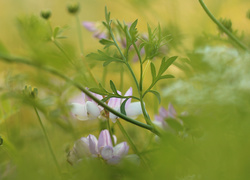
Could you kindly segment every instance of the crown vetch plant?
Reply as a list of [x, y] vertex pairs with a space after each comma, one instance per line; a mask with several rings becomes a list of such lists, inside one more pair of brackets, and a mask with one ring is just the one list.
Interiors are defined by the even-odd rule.
[[[247, 155], [247, 150], [250, 146], [249, 140], [249, 85], [249, 48], [244, 36], [240, 37], [232, 25], [233, 21], [228, 18], [216, 19], [202, 0], [197, 0], [207, 15], [218, 27], [219, 36], [206, 34], [202, 41], [195, 40], [194, 50], [185, 47], [183, 52], [170, 46], [171, 37], [160, 23], [154, 28], [147, 23], [146, 33], [138, 31], [137, 26], [140, 20], [136, 19], [132, 23], [112, 19], [106, 6], [104, 22], [80, 21], [82, 9], [79, 2], [67, 5], [67, 12], [75, 20], [79, 54], [75, 53], [77, 48], [65, 40], [66, 30], [73, 30], [67, 27], [54, 27], [52, 22], [55, 13], [49, 10], [41, 11], [39, 20], [36, 16], [19, 18], [17, 22], [20, 31], [27, 44], [27, 53], [22, 53], [24, 57], [12, 55], [0, 42], [0, 60], [20, 66], [25, 65], [35, 68], [37, 72], [22, 70], [21, 75], [14, 77], [7, 75], [4, 86], [0, 83], [0, 158], [0, 179], [28, 179], [32, 178], [53, 179], [172, 179], [180, 180], [221, 179], [239, 178], [248, 179], [249, 174], [247, 170], [250, 160]], [[94, 52], [86, 52], [82, 32], [83, 27], [92, 33], [102, 46]], [[38, 87], [26, 86], [22, 89], [18, 86], [14, 88], [13, 81], [22, 85], [30, 81]], [[32, 107], [33, 113], [22, 113], [24, 108], [25, 104]], [[6, 120], [19, 119], [17, 127]], [[136, 6], [144, 6], [138, 1], [128, 1]], [[217, 46], [218, 41], [231, 47]], [[172, 65], [179, 71], [169, 71]], [[173, 78], [184, 76], [183, 80]], [[249, 20], [249, 9], [246, 16]], [[150, 3], [145, 1], [145, 7]], [[169, 56], [176, 53], [179, 56]], [[208, 40], [212, 42], [209, 46]]]

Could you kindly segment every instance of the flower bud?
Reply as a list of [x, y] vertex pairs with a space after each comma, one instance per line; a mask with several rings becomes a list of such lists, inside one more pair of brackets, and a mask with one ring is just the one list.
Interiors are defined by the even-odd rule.
[[40, 16], [46, 20], [48, 20], [51, 16], [51, 11], [49, 10], [43, 10], [44, 11], [41, 11], [40, 15], [42, 15]]
[[33, 86], [28, 86], [26, 85], [23, 91], [25, 95], [29, 96], [30, 97], [35, 99], [38, 95], [38, 89], [36, 88], [31, 87]]
[[69, 4], [67, 7], [69, 13], [74, 14], [75, 14], [79, 11], [80, 7], [79, 3], [71, 3], [73, 4]]

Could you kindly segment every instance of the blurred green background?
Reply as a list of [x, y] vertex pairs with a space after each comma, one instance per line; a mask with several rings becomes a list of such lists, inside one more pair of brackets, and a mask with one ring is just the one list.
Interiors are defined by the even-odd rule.
[[[47, 130], [53, 148], [62, 170], [64, 179], [169, 179], [174, 180], [227, 179], [249, 179], [250, 158], [249, 153], [250, 143], [249, 139], [250, 119], [249, 78], [250, 59], [248, 54], [237, 49], [230, 43], [224, 35], [218, 36], [219, 31], [202, 9], [198, 1], [184, 0], [84, 0], [80, 2], [79, 21], [104, 21], [104, 9], [106, 5], [111, 13], [111, 18], [131, 22], [138, 18], [138, 30], [142, 33], [147, 32], [147, 22], [152, 27], [156, 27], [160, 23], [162, 28], [173, 38], [169, 45], [168, 56], [179, 55], [178, 63], [170, 69], [170, 73], [177, 77], [173, 80], [162, 82], [157, 89], [162, 93], [163, 97], [162, 105], [166, 107], [171, 100], [179, 113], [187, 110], [190, 116], [182, 117], [186, 127], [187, 138], [182, 138], [172, 134], [165, 134], [161, 144], [150, 143], [154, 137], [148, 132], [125, 122], [124, 126], [141, 152], [146, 153], [145, 157], [151, 168], [152, 172], [144, 168], [129, 164], [115, 167], [111, 167], [95, 162], [84, 163], [77, 167], [73, 167], [67, 163], [67, 153], [77, 139], [90, 133], [98, 135], [101, 128], [98, 122], [78, 122], [73, 120], [69, 113], [68, 100], [79, 92], [63, 81], [48, 74], [19, 64], [12, 65], [0, 62], [0, 90], [1, 97], [0, 110], [0, 135], [4, 140], [4, 144], [0, 148], [0, 179], [61, 179], [57, 172], [32, 106], [34, 102], [21, 96], [24, 85], [29, 84], [39, 88], [39, 101], [36, 105]], [[36, 0], [0, 0], [0, 33], [1, 51], [2, 43], [10, 54], [33, 58], [39, 62], [48, 64], [87, 86], [94, 86], [90, 78], [85, 72], [81, 75], [75, 75], [74, 69], [70, 69], [67, 64], [62, 63], [61, 59], [65, 58], [51, 42], [40, 42], [39, 35], [46, 35], [45, 21], [40, 18], [41, 10], [50, 9], [52, 13], [51, 22], [52, 27], [62, 27], [66, 25], [69, 27], [64, 33], [68, 38], [60, 41], [68, 53], [73, 56], [79, 57], [80, 52], [78, 44], [77, 30], [74, 17], [67, 12], [67, 5], [74, 1], [64, 0]], [[210, 0], [205, 2], [216, 18], [231, 18], [233, 30], [237, 30], [237, 34], [249, 47], [250, 43], [249, 33], [250, 21], [246, 17], [246, 13], [250, 7], [249, 0]], [[84, 51], [85, 55], [103, 48], [90, 33], [82, 27]], [[149, 112], [152, 118], [157, 112], [157, 100], [150, 95], [145, 100]], [[114, 65], [109, 68], [106, 84], [111, 78], [119, 85], [119, 79]], [[33, 16], [39, 22], [35, 28], [29, 32], [25, 27], [25, 21]], [[101, 82], [103, 69], [101, 65], [96, 65], [92, 69], [97, 80]], [[132, 85], [130, 76], [125, 76], [124, 91]], [[116, 125], [115, 129], [119, 142], [125, 140]], [[188, 69], [183, 68], [187, 59], [189, 60]], [[136, 69], [139, 64], [133, 64], [134, 69], [138, 73]], [[160, 60], [154, 62], [159, 66]], [[147, 153], [148, 149], [153, 152]], [[143, 118], [139, 119], [144, 122]]]

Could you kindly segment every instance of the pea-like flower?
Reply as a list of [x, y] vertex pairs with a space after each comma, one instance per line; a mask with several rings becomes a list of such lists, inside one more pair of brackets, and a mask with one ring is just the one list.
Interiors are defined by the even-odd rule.
[[[89, 120], [98, 118], [102, 109], [103, 109], [102, 107], [98, 106], [99, 105], [90, 98], [83, 93], [82, 94], [79, 98], [79, 96], [73, 100], [71, 111], [73, 115], [74, 116], [79, 120]], [[91, 93], [99, 99], [101, 100], [103, 97], [100, 95], [93, 93]]]
[[[133, 118], [137, 118], [141, 113], [142, 115], [142, 110], [140, 102], [131, 102], [131, 98], [129, 98], [126, 103], [125, 106], [125, 111], [127, 116]], [[120, 112], [120, 107], [122, 103], [123, 103], [125, 99], [119, 98], [110, 98], [109, 103], [108, 101], [108, 106], [112, 107], [114, 109], [119, 112]], [[109, 113], [109, 118], [115, 123], [118, 117], [112, 113]], [[126, 92], [124, 96], [132, 96], [132, 91], [133, 93], [132, 87], [130, 87], [127, 92]], [[118, 93], [119, 94], [121, 95], [121, 93], [119, 90]]]
[[[74, 164], [81, 160], [81, 159], [86, 158], [92, 157], [101, 158], [106, 162], [109, 164], [118, 164], [121, 160], [121, 159], [127, 155], [129, 148], [127, 144], [127, 142], [123, 142], [114, 146], [113, 146], [110, 134], [108, 130], [102, 130], [100, 134], [98, 140], [94, 135], [90, 134], [90, 135], [86, 137], [83, 137], [75, 142], [73, 149], [69, 152], [68, 157], [68, 162], [72, 164]], [[114, 136], [115, 145], [116, 143], [116, 137]]]
[[165, 120], [169, 118], [175, 119], [177, 118], [177, 114], [172, 104], [170, 102], [168, 108], [168, 109], [163, 108], [165, 107], [161, 107], [159, 111], [159, 115], [155, 115], [155, 121], [153, 121], [154, 124], [162, 128], [162, 129], [166, 129], [168, 126], [167, 122]]
[[88, 31], [93, 32], [93, 36], [98, 39], [108, 39], [108, 32], [104, 25], [102, 23], [98, 22], [84, 21], [82, 24]]

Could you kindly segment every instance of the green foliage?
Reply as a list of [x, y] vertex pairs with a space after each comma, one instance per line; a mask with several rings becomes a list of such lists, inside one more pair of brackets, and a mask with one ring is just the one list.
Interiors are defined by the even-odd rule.
[[[232, 25], [232, 23], [230, 19], [224, 18], [225, 19], [221, 18], [219, 20], [222, 25], [231, 32], [233, 32]], [[219, 29], [221, 33], [223, 33], [223, 29], [222, 31], [220, 27]]]
[[159, 55], [159, 51], [162, 46], [166, 45], [166, 43], [167, 37], [162, 36], [162, 33], [160, 25], [152, 31], [152, 30], [148, 23], [148, 37], [146, 38], [141, 38], [142, 42], [140, 46], [140, 50], [143, 46], [144, 47], [146, 55], [145, 59], [152, 59], [157, 56]]
[[[0, 59], [14, 65], [3, 64], [1, 76], [0, 88], [0, 179], [6, 180], [11, 179], [68, 179], [72, 180], [83, 179], [132, 179], [215, 180], [249, 179], [250, 117], [250, 77], [249, 73], [250, 63], [250, 54], [246, 51], [237, 49], [232, 47], [232, 41], [227, 37], [210, 34], [206, 32], [200, 38], [194, 37], [194, 49], [190, 44], [186, 47], [181, 38], [182, 26], [160, 27], [153, 29], [148, 25], [148, 37], [144, 37], [137, 29], [137, 19], [130, 26], [123, 22], [111, 20], [110, 13], [105, 7], [105, 19], [103, 23], [108, 31], [108, 39], [102, 39], [98, 41], [103, 45], [105, 50], [99, 50], [95, 53], [89, 53], [88, 58], [93, 59], [95, 64], [102, 63], [104, 67], [115, 61], [113, 70], [111, 66], [106, 67], [107, 77], [97, 67], [91, 68], [84, 62], [85, 58], [75, 52], [77, 48], [63, 27], [50, 28], [49, 22], [35, 16], [24, 16], [17, 19], [18, 29], [23, 40], [20, 49], [20, 56], [12, 54], [11, 46], [7, 48], [0, 42]], [[115, 123], [110, 125], [111, 132], [117, 136], [118, 142], [126, 141], [135, 144], [136, 151], [130, 143], [129, 156], [125, 156], [119, 165], [108, 165], [102, 158], [84, 158], [72, 166], [67, 161], [67, 156], [75, 141], [90, 134], [97, 135], [100, 129], [107, 129], [108, 111], [102, 111], [102, 119], [90, 121], [74, 121], [70, 112], [71, 108], [71, 99], [75, 94], [75, 88], [71, 85], [77, 86], [90, 87], [89, 91], [102, 95], [103, 99], [98, 104], [107, 103], [110, 98], [121, 98], [122, 102], [118, 112], [126, 115], [126, 103], [131, 98], [146, 104], [144, 116], [139, 118], [138, 122], [143, 122], [148, 118], [147, 125], [154, 130], [149, 131], [133, 125], [122, 120], [118, 120], [124, 127], [125, 132], [131, 137], [130, 142]], [[151, 125], [148, 117], [158, 113], [157, 105], [150, 99], [144, 98], [147, 93], [152, 93], [164, 107], [171, 101], [175, 106], [178, 113], [175, 118], [166, 117], [167, 128], [162, 130], [155, 124]], [[48, 134], [52, 147], [48, 148], [36, 116], [33, 107], [37, 108]], [[173, 72], [179, 78], [172, 82], [157, 84], [160, 80], [174, 78], [174, 76], [166, 73], [173, 64], [182, 71]], [[132, 96], [123, 96], [118, 93], [122, 89], [133, 84], [138, 97]], [[70, 79], [64, 82], [42, 71], [43, 67], [59, 70], [57, 75]], [[179, 58], [171, 55], [175, 52], [164, 49], [163, 53], [171, 58], [157, 58], [161, 52], [161, 47], [167, 44], [170, 49], [177, 50]], [[150, 7], [151, 3], [137, 0], [130, 3], [138, 4], [138, 11], [145, 6]], [[235, 33], [232, 29], [232, 24], [226, 18], [220, 21], [230, 32]], [[133, 64], [130, 60], [138, 48], [141, 61]], [[123, 79], [113, 74], [117, 64], [125, 69], [120, 74]], [[49, 152], [52, 149], [59, 163], [60, 170], [58, 171]], [[38, 69], [34, 70], [21, 65], [20, 62], [37, 65]], [[144, 63], [149, 60], [151, 73], [146, 74]], [[72, 6], [70, 11], [73, 15], [79, 11], [79, 7]], [[144, 86], [150, 74], [152, 79], [147, 90]], [[5, 77], [5, 73], [8, 68], [13, 68], [13, 74]], [[246, 31], [246, 36], [242, 36], [244, 42], [248, 42]], [[92, 77], [88, 70], [92, 71], [96, 81]], [[18, 57], [27, 56], [28, 61]], [[159, 133], [161, 137], [157, 137], [152, 132]], [[64, 40], [59, 40], [65, 38], [64, 33], [70, 38]], [[144, 47], [146, 55], [140, 52]], [[168, 43], [168, 33], [172, 40]], [[104, 84], [110, 76], [109, 84]], [[23, 89], [24, 84], [33, 84], [28, 86]], [[37, 90], [33, 86], [39, 87], [39, 97]], [[94, 84], [102, 79], [102, 83]], [[138, 152], [138, 157], [132, 155]]]
[[62, 33], [67, 29], [69, 28], [66, 26], [64, 27], [60, 28], [62, 27], [55, 27], [53, 31], [53, 36], [52, 36], [54, 40], [57, 39], [63, 39], [68, 38], [66, 36], [62, 36]]
[[100, 61], [104, 61], [103, 66], [107, 66], [108, 65], [112, 62], [119, 62], [123, 63], [124, 61], [118, 58], [110, 56], [106, 53], [100, 50], [98, 50], [98, 53], [91, 53], [87, 55], [87, 57], [92, 59]]

